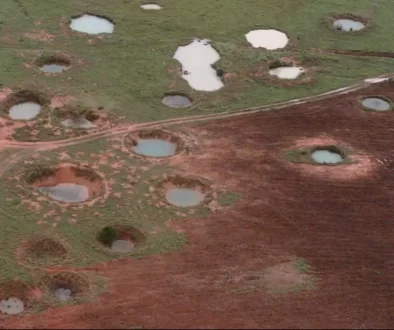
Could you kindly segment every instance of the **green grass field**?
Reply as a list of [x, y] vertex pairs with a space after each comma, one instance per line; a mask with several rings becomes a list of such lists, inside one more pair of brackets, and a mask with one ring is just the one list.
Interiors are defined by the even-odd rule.
[[[34, 86], [47, 94], [71, 94], [87, 105], [102, 106], [113, 113], [126, 116], [128, 120], [141, 122], [204, 113], [212, 113], [259, 105], [301, 97], [343, 86], [367, 77], [389, 72], [392, 64], [390, 59], [373, 59], [320, 54], [312, 49], [348, 49], [389, 51], [393, 48], [390, 36], [393, 24], [390, 19], [394, 4], [389, 1], [368, 1], [364, 0], [334, 1], [247, 0], [239, 4], [234, 1], [221, 2], [208, 0], [198, 2], [189, 0], [179, 1], [158, 1], [165, 9], [152, 12], [143, 11], [138, 7], [145, 1], [120, 1], [115, 4], [103, 1], [69, 1], [51, 0], [38, 4], [33, 0], [21, 0], [27, 17], [14, 0], [5, 0], [0, 16], [2, 38], [0, 72], [3, 85], [9, 88]], [[221, 59], [216, 65], [227, 72], [236, 74], [219, 92], [211, 93], [193, 91], [173, 70], [182, 67], [172, 57], [179, 45], [185, 45], [195, 36], [211, 39], [215, 48], [221, 53]], [[309, 84], [283, 88], [263, 79], [257, 79], [252, 75], [258, 68], [283, 56], [291, 56], [307, 66], [312, 64], [316, 69], [315, 80]], [[63, 33], [71, 17], [85, 12], [107, 16], [116, 23], [114, 34], [105, 36], [101, 39], [71, 32], [67, 36]], [[292, 45], [282, 51], [268, 51], [261, 49], [253, 49], [247, 42], [244, 36], [248, 31], [259, 28], [273, 28], [286, 32]], [[372, 27], [357, 35], [348, 35], [331, 30], [325, 20], [330, 13], [351, 13], [370, 18]], [[74, 68], [59, 76], [46, 76], [38, 72], [37, 67], [25, 68], [22, 63], [33, 64], [38, 58], [56, 53], [68, 54], [74, 61]], [[164, 94], [172, 90], [181, 91], [191, 96], [195, 104], [189, 109], [171, 109], [159, 103]], [[44, 30], [54, 35], [53, 41], [43, 42], [27, 38], [23, 34], [39, 30]], [[95, 41], [91, 44], [86, 43], [90, 39]]]

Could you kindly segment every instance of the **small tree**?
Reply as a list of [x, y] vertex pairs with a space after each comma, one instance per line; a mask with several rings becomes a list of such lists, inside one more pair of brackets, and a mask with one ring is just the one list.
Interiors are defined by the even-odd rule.
[[107, 245], [111, 245], [116, 239], [117, 235], [116, 231], [113, 227], [109, 226], [103, 228], [99, 236], [99, 240], [104, 244]]

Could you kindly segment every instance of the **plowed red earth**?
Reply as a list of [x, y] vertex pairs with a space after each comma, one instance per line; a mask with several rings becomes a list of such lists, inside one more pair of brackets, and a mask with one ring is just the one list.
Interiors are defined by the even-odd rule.
[[[310, 104], [294, 106], [287, 109], [191, 126], [191, 131], [199, 137], [202, 147], [202, 154], [175, 157], [170, 163], [185, 172], [207, 178], [230, 189], [241, 192], [244, 198], [227, 209], [200, 219], [184, 219], [168, 222], [173, 228], [185, 232], [188, 242], [181, 251], [148, 257], [141, 260], [125, 260], [99, 266], [96, 271], [110, 278], [109, 292], [91, 304], [60, 308], [37, 315], [8, 318], [1, 320], [2, 327], [69, 328], [129, 328], [137, 326], [163, 328], [394, 328], [394, 226], [393, 221], [394, 175], [394, 112], [380, 113], [363, 112], [358, 106], [356, 99], [360, 92]], [[284, 261], [289, 254], [304, 257], [319, 279], [317, 290], [275, 295], [260, 290], [240, 295], [230, 291], [236, 287], [234, 278]], [[280, 153], [300, 143], [318, 138], [327, 140], [333, 139], [358, 150], [363, 156], [360, 166], [348, 165], [329, 167], [328, 172], [315, 170], [317, 166], [289, 164]], [[394, 85], [387, 83], [362, 90], [364, 94], [385, 95], [394, 99]]]

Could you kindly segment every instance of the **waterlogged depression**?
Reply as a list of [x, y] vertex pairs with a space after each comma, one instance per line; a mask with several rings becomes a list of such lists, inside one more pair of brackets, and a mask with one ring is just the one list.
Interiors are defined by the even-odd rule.
[[157, 139], [139, 139], [136, 146], [133, 147], [133, 151], [138, 154], [149, 157], [166, 157], [175, 155], [177, 146], [173, 143], [169, 142], [165, 140]]
[[94, 35], [104, 33], [113, 33], [114, 29], [114, 24], [107, 19], [91, 15], [86, 14], [71, 20], [70, 29], [75, 31]]
[[321, 164], [335, 164], [340, 163], [343, 161], [343, 157], [339, 154], [338, 153], [327, 150], [317, 150], [312, 153], [312, 158], [316, 163]]
[[48, 187], [41, 187], [35, 188], [39, 191], [53, 199], [60, 202], [71, 203], [75, 203], [82, 202], [86, 201], [89, 197], [89, 191], [87, 186], [70, 183], [61, 183], [54, 186]]
[[277, 77], [281, 79], [295, 79], [299, 77], [304, 71], [305, 70], [301, 67], [289, 67], [283, 66], [285, 67], [279, 67], [269, 70], [269, 74]]
[[140, 6], [141, 9], [146, 10], [159, 10], [163, 8], [160, 5], [156, 4], [144, 4]]
[[44, 64], [40, 69], [42, 72], [47, 73], [61, 73], [69, 68], [68, 66], [59, 64]]
[[171, 204], [175, 206], [182, 207], [188, 207], [195, 206], [201, 203], [204, 199], [204, 194], [196, 190], [188, 188], [172, 188], [167, 191], [165, 195], [167, 201]]
[[116, 240], [111, 244], [111, 248], [114, 252], [123, 253], [127, 253], [134, 249], [134, 245], [131, 241], [127, 240]]
[[11, 298], [0, 301], [0, 312], [1, 312], [8, 315], [16, 315], [22, 313], [24, 310], [24, 303], [18, 298], [11, 297]]
[[192, 105], [192, 101], [187, 97], [182, 95], [168, 95], [164, 97], [163, 96], [162, 103], [165, 105], [174, 108], [182, 108], [189, 107]]
[[66, 119], [62, 121], [61, 122], [61, 123], [64, 127], [78, 129], [88, 129], [96, 127], [97, 126], [90, 121], [85, 118], [85, 117], [82, 116], [75, 119]]
[[9, 117], [14, 120], [30, 120], [34, 118], [40, 113], [41, 109], [41, 105], [37, 103], [33, 102], [25, 102], [23, 103], [17, 104], [12, 107], [9, 111]]
[[216, 70], [211, 66], [220, 59], [220, 55], [211, 45], [209, 39], [194, 39], [189, 45], [178, 47], [173, 57], [175, 59], [181, 63], [183, 72], [182, 76], [194, 90], [203, 91], [215, 91], [221, 89], [224, 85], [222, 81], [218, 76]]
[[366, 108], [377, 111], [387, 111], [391, 109], [391, 104], [387, 101], [381, 98], [375, 97], [369, 97], [362, 100], [362, 105]]
[[248, 32], [245, 36], [248, 42], [255, 48], [264, 48], [268, 50], [273, 50], [283, 48], [288, 44], [289, 40], [285, 33], [272, 29], [263, 30], [265, 29], [258, 29], [260, 30], [255, 30]]
[[340, 30], [348, 32], [351, 31], [357, 31], [361, 30], [365, 28], [365, 26], [362, 22], [354, 20], [348, 19], [339, 19], [334, 22], [334, 27]]

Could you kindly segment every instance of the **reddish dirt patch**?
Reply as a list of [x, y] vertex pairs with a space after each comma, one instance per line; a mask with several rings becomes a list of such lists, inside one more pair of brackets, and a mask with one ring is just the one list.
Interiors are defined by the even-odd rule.
[[266, 268], [262, 270], [252, 272], [248, 274], [244, 274], [237, 282], [243, 285], [237, 287], [233, 292], [238, 293], [247, 293], [256, 290], [263, 290], [275, 294], [292, 293], [290, 292], [312, 289], [315, 287], [315, 280], [312, 275], [303, 272], [299, 269], [294, 261], [280, 263]]
[[74, 97], [69, 95], [63, 95], [59, 96], [56, 96], [51, 99], [50, 103], [50, 107], [53, 109], [57, 108], [61, 108], [67, 105], [72, 102], [76, 101], [78, 100]]
[[44, 42], [48, 42], [53, 41], [53, 40], [55, 37], [55, 35], [51, 34], [44, 30], [38, 30], [32, 32], [24, 33], [24, 36], [30, 39], [36, 40]]
[[48, 168], [47, 171], [42, 170], [35, 171], [31, 174], [29, 174], [28, 181], [35, 187], [48, 187], [63, 183], [72, 183], [87, 186], [89, 193], [89, 199], [103, 195], [105, 190], [105, 186], [102, 178], [94, 171], [90, 168], [72, 165], [72, 164], [65, 163], [59, 165], [55, 168]]
[[[199, 137], [202, 145], [200, 153], [171, 159], [171, 163], [184, 173], [203, 177], [243, 194], [242, 199], [232, 208], [204, 217], [172, 220], [184, 234], [188, 242], [181, 250], [135, 260], [116, 261], [93, 268], [102, 275], [110, 277], [109, 292], [90, 305], [72, 306], [50, 310], [38, 315], [27, 315], [16, 319], [6, 318], [2, 323], [3, 327], [80, 328], [130, 328], [137, 325], [149, 328], [394, 328], [392, 285], [394, 278], [394, 264], [391, 257], [394, 249], [392, 215], [394, 195], [392, 190], [394, 157], [392, 150], [394, 135], [394, 112], [381, 113], [368, 113], [360, 109], [357, 100], [361, 93], [357, 92], [314, 103], [293, 106], [286, 109], [191, 126], [187, 130]], [[350, 145], [372, 159], [376, 165], [368, 175], [346, 180], [340, 177], [314, 176], [278, 156], [291, 145], [323, 136]], [[289, 255], [303, 256], [319, 278], [319, 289], [277, 296], [259, 290], [241, 295], [232, 293], [232, 279], [289, 261]], [[394, 98], [393, 83], [385, 83], [366, 89], [362, 93], [383, 95]], [[341, 172], [341, 166], [335, 166], [336, 171]], [[309, 169], [318, 167], [310, 164]]]

